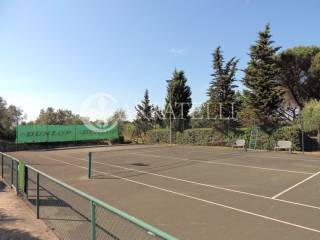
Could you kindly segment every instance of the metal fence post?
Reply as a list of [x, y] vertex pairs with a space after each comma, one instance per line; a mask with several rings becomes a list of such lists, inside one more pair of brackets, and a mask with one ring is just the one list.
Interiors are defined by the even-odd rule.
[[91, 174], [92, 162], [92, 152], [89, 152], [88, 157], [88, 178], [90, 179], [91, 178]]
[[303, 117], [301, 114], [301, 142], [302, 146], [301, 144], [302, 152], [303, 154], [305, 151], [305, 150], [304, 146], [305, 148], [304, 143], [304, 126]]
[[36, 209], [37, 219], [39, 219], [40, 215], [40, 202], [39, 191], [40, 193], [39, 188], [39, 173], [37, 173], [36, 182]]
[[96, 240], [96, 205], [94, 201], [90, 201], [91, 205], [91, 240]]
[[13, 184], [13, 171], [14, 173], [13, 168], [13, 159], [11, 159], [11, 188]]
[[3, 180], [4, 176], [4, 168], [3, 170], [4, 166], [4, 156], [1, 152], [1, 176]]
[[24, 181], [25, 183], [24, 187], [24, 191], [28, 200], [29, 197], [28, 194], [28, 168], [29, 167], [25, 166], [25, 177]]
[[19, 194], [19, 163], [16, 162], [16, 190], [18, 196]]

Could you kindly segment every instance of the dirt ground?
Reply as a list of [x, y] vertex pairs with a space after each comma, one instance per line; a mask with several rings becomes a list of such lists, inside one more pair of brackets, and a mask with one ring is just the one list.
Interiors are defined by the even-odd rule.
[[57, 240], [57, 238], [48, 228], [41, 220], [37, 220], [34, 214], [31, 209], [27, 206], [25, 202], [17, 197], [15, 192], [8, 187], [0, 180], [0, 240], [40, 240]]

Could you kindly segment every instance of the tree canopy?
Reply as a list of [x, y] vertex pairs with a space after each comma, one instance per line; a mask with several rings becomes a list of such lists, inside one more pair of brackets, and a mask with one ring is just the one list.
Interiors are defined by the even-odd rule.
[[253, 109], [260, 123], [266, 127], [266, 130], [271, 125], [277, 123], [279, 120], [279, 108], [282, 102], [282, 96], [283, 92], [277, 80], [279, 75], [280, 70], [275, 60], [275, 55], [279, 48], [280, 47], [274, 47], [271, 38], [270, 27], [268, 23], [263, 32], [259, 32], [259, 37], [255, 44], [250, 47], [250, 60], [247, 67], [244, 71], [245, 75], [243, 80], [244, 84], [248, 89], [248, 102]]
[[6, 101], [1, 97], [0, 98], [0, 139], [13, 139], [15, 135], [15, 129], [18, 123], [24, 118], [22, 109], [19, 108], [13, 105], [8, 106]]
[[42, 109], [41, 109], [40, 113], [35, 122], [37, 124], [55, 124], [59, 125], [68, 124], [82, 124], [82, 119], [81, 121], [80, 115], [72, 113], [73, 112], [69, 110], [59, 109], [55, 110], [54, 108], [50, 107], [49, 106], [46, 110]]
[[234, 103], [235, 99], [235, 93], [234, 88], [237, 87], [234, 83], [236, 81], [235, 76], [237, 69], [238, 60], [234, 57], [229, 60], [225, 63], [223, 55], [220, 46], [215, 49], [213, 55], [213, 62], [212, 66], [213, 70], [212, 77], [207, 93], [209, 99], [208, 103], [211, 117], [215, 118], [220, 116], [220, 103], [222, 108], [221, 115], [226, 118], [231, 117], [232, 107]]
[[304, 127], [307, 131], [311, 131], [316, 130], [318, 133], [317, 137], [318, 139], [318, 143], [320, 143], [320, 101], [314, 100], [312, 100], [307, 103], [306, 104], [302, 112]]
[[167, 95], [165, 101], [166, 102], [165, 109], [165, 116], [167, 121], [167, 125], [169, 125], [170, 117], [172, 120], [172, 130], [175, 131], [180, 131], [180, 132], [189, 127], [190, 119], [189, 112], [192, 106], [191, 91], [190, 87], [187, 84], [187, 79], [185, 76], [184, 71], [179, 71], [175, 69], [170, 80], [168, 80], [167, 91]]
[[287, 49], [277, 55], [276, 60], [280, 70], [279, 76], [278, 80], [280, 85], [284, 88], [286, 94], [285, 95], [287, 100], [285, 104], [293, 107], [297, 107], [301, 110], [306, 102], [312, 99], [320, 99], [320, 47], [310, 46], [300, 46], [288, 49]]
[[137, 113], [136, 115], [136, 119], [134, 123], [136, 127], [138, 132], [144, 134], [149, 130], [152, 128], [153, 120], [153, 107], [151, 103], [150, 102], [148, 89], [145, 90], [143, 101], [142, 99], [141, 104], [138, 104], [135, 108]]

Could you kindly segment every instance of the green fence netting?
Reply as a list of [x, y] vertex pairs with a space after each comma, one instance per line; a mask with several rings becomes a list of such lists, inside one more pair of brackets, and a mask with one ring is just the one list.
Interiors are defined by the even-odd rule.
[[16, 130], [16, 143], [30, 143], [53, 142], [81, 141], [88, 140], [113, 139], [117, 139], [119, 137], [118, 128], [115, 124], [115, 126], [106, 127], [104, 131], [95, 131], [88, 128], [84, 125], [19, 125]]

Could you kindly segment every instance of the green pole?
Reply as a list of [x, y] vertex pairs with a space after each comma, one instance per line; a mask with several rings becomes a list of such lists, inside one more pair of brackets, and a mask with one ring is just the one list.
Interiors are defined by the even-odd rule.
[[16, 190], [18, 196], [19, 194], [19, 163], [15, 163], [17, 164], [16, 167]]
[[1, 176], [3, 180], [4, 171], [3, 166], [4, 168], [4, 156], [1, 152]]
[[25, 174], [24, 179], [25, 177], [24, 181], [25, 185], [24, 186], [24, 191], [28, 200], [29, 196], [28, 195], [28, 167], [26, 166], [24, 166], [25, 170]]
[[11, 161], [11, 187], [13, 184], [13, 158]]
[[88, 157], [88, 179], [91, 179], [92, 163], [92, 152], [89, 152]]
[[91, 205], [91, 240], [96, 240], [96, 205], [94, 201], [90, 201]]
[[40, 201], [39, 192], [40, 194], [39, 187], [39, 173], [37, 173], [36, 182], [36, 209], [37, 219], [41, 218], [40, 217]]

